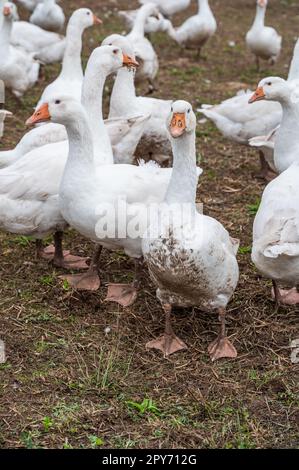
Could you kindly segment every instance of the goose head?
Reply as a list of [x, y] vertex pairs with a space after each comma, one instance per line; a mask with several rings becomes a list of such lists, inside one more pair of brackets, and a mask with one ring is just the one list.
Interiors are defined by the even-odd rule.
[[[138, 67], [138, 63], [135, 56], [134, 50], [130, 41], [124, 36], [122, 36], [118, 34], [113, 34], [104, 39], [103, 43], [102, 41], [102, 46], [115, 46], [121, 49], [124, 56], [127, 60], [128, 61], [132, 63], [132, 68]], [[126, 65], [128, 64], [123, 64]]]
[[47, 101], [40, 106], [38, 108], [26, 122], [26, 125], [29, 126], [50, 121], [61, 124], [66, 125], [78, 120], [79, 116], [85, 113], [85, 111], [81, 103], [80, 103], [71, 96], [57, 94]]
[[257, 5], [262, 8], [266, 8], [267, 6], [268, 0], [257, 0]]
[[152, 16], [158, 19], [160, 19], [160, 12], [157, 4], [152, 2], [149, 2], [145, 4], [139, 9], [140, 14], [141, 13], [143, 13], [146, 18], [150, 16]]
[[135, 59], [127, 55], [122, 52], [121, 48], [114, 45], [105, 45], [97, 48], [93, 51], [88, 62], [89, 66], [92, 63], [96, 67], [100, 67], [100, 71], [104, 73], [107, 76], [115, 72], [124, 66], [129, 68], [139, 66]]
[[18, 14], [16, 5], [11, 2], [5, 2], [3, 6], [3, 16], [8, 19], [12, 21], [16, 21], [19, 20], [19, 16]]
[[102, 20], [95, 15], [90, 9], [86, 8], [80, 8], [75, 11], [72, 15], [70, 19], [70, 24], [75, 26], [83, 30], [94, 25], [102, 24]]
[[[261, 80], [255, 92], [250, 99], [248, 103], [253, 103], [257, 101], [263, 100], [276, 101], [281, 102], [289, 99], [291, 94], [295, 92], [296, 88], [298, 89], [298, 82], [296, 83], [289, 82], [279, 77], [268, 77], [262, 80]], [[292, 83], [292, 86], [289, 84]]]
[[183, 100], [179, 100], [172, 103], [171, 110], [167, 120], [167, 128], [169, 133], [172, 138], [176, 139], [181, 137], [187, 134], [193, 133], [196, 128], [196, 117], [193, 111], [191, 104]]

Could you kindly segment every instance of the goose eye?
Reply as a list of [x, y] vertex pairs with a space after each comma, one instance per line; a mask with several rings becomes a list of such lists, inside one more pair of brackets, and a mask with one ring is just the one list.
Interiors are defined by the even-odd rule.
[[55, 104], [59, 105], [61, 102], [60, 100], [57, 100], [56, 99]]
[[272, 85], [272, 82], [268, 82], [267, 85], [270, 86]]
[[191, 110], [189, 108], [187, 112], [189, 113], [187, 114], [189, 114]]
[[87, 15], [90, 15], [90, 12], [87, 12]]
[[117, 54], [118, 52], [117, 48], [116, 50], [115, 48], [113, 51], [114, 54]]

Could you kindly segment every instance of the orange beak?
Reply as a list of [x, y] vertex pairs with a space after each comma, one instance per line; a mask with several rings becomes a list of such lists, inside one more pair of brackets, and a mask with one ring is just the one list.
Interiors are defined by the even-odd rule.
[[129, 56], [125, 54], [123, 54], [123, 66], [130, 67], [139, 67], [139, 63], [136, 60]]
[[27, 127], [28, 126], [47, 121], [49, 121], [51, 118], [49, 110], [48, 103], [44, 103], [46, 104], [41, 105], [26, 122]]
[[255, 92], [249, 100], [249, 104], [265, 99], [265, 95], [263, 87], [258, 87]]
[[174, 113], [171, 121], [170, 128], [170, 133], [173, 138], [177, 138], [183, 135], [186, 129], [186, 118], [184, 113]]
[[103, 21], [95, 15], [93, 13], [93, 24], [95, 25], [104, 23], [103, 22]]
[[3, 15], [5, 16], [9, 16], [11, 13], [11, 9], [7, 6], [6, 5], [3, 9]]

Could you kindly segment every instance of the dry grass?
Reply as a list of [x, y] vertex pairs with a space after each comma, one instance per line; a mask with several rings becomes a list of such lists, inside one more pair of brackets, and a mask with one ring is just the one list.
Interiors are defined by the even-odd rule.
[[[199, 311], [179, 311], [174, 320], [174, 326], [190, 349], [165, 360], [156, 352], [146, 352], [145, 343], [163, 329], [163, 316], [145, 270], [143, 288], [135, 305], [125, 310], [114, 305], [103, 303], [106, 282], [112, 279], [132, 278], [132, 262], [120, 254], [105, 255], [101, 266], [103, 285], [97, 294], [80, 294], [64, 288], [58, 278], [59, 272], [34, 257], [34, 245], [24, 238], [1, 234], [0, 335], [6, 342], [8, 362], [0, 367], [0, 446], [5, 447], [106, 447], [133, 448], [154, 447], [217, 448], [298, 447], [299, 396], [298, 391], [298, 366], [292, 365], [290, 359], [290, 341], [298, 337], [298, 308], [276, 308], [270, 298], [270, 282], [261, 279], [251, 262], [249, 252], [253, 216], [248, 206], [256, 204], [265, 186], [250, 176], [259, 167], [255, 151], [229, 143], [208, 123], [199, 126], [197, 143], [205, 172], [198, 193], [198, 199], [204, 203], [205, 212], [218, 218], [242, 244], [239, 259], [241, 274], [240, 283], [229, 309], [229, 331], [239, 352], [237, 360], [211, 363], [207, 354], [207, 345], [214, 337], [217, 326], [216, 316], [208, 316]], [[161, 61], [158, 97], [188, 99], [196, 107], [201, 103], [216, 102], [234, 94], [241, 82], [253, 88], [264, 75], [285, 75], [298, 29], [299, 7], [295, 1], [272, 0], [268, 14], [268, 22], [278, 27], [284, 37], [283, 54], [275, 67], [258, 75], [254, 68], [254, 62], [244, 47], [244, 33], [249, 27], [254, 11], [254, 0], [210, 0], [219, 22], [219, 31], [205, 49], [206, 61], [197, 62], [192, 51], [182, 51], [163, 35], [156, 36], [153, 40]], [[92, 0], [84, 6], [96, 5], [95, 10], [105, 21], [104, 27], [86, 32], [84, 56], [109, 33], [123, 30], [123, 26], [111, 11], [118, 7], [134, 6], [136, 2], [106, 0], [100, 3]], [[2, 148], [12, 148], [25, 131], [24, 123], [46, 82], [25, 96], [23, 107], [18, 106], [11, 96], [7, 97], [7, 106], [15, 116], [7, 122], [5, 137], [1, 143]], [[91, 246], [77, 234], [70, 232], [65, 242], [73, 252], [91, 254]], [[59, 68], [52, 65], [46, 69], [46, 80], [52, 80]], [[78, 6], [78, 2], [67, 1], [68, 13]], [[236, 48], [228, 47], [228, 40], [236, 40]], [[176, 20], [179, 24], [185, 14]]]

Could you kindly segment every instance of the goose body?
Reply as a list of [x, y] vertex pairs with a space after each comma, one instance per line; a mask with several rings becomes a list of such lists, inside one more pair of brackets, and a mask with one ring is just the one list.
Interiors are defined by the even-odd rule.
[[[182, 101], [173, 103], [168, 125], [170, 130], [174, 159], [172, 177], [164, 201], [151, 219], [150, 225], [143, 239], [143, 254], [148, 266], [150, 274], [157, 288], [157, 296], [167, 313], [173, 306], [187, 307], [196, 306], [207, 312], [225, 309], [238, 283], [239, 272], [236, 257], [237, 245], [233, 242], [228, 233], [220, 223], [212, 218], [198, 213], [196, 209], [196, 194], [197, 184], [195, 138], [196, 118], [189, 103]], [[159, 340], [149, 343], [149, 347], [155, 347], [162, 350], [167, 355], [174, 352], [173, 348], [177, 342], [176, 338], [169, 338], [167, 346], [167, 328], [163, 340]], [[219, 350], [216, 357], [222, 357]]]
[[[260, 206], [255, 218], [253, 232], [252, 260], [257, 268], [263, 276], [274, 281], [276, 300], [287, 304], [299, 303], [299, 298], [296, 288], [299, 284], [299, 194], [298, 189], [299, 167], [298, 163], [293, 163], [290, 167], [281, 174], [267, 186], [263, 194]], [[278, 283], [295, 288], [290, 291], [283, 291], [278, 289]]]
[[44, 29], [49, 31], [60, 32], [63, 28], [65, 21], [65, 16], [62, 8], [58, 4], [57, 6], [56, 0], [43, 0], [42, 2], [37, 4], [31, 16], [29, 21], [34, 24]]
[[81, 91], [83, 79], [83, 73], [81, 60], [82, 44], [82, 36], [85, 29], [95, 24], [100, 24], [101, 20], [94, 15], [90, 9], [84, 8], [80, 8], [73, 13], [69, 21], [66, 34], [66, 44], [61, 71], [58, 77], [46, 87], [39, 101], [37, 106], [50, 98], [54, 94], [69, 94], [74, 97], [79, 101], [81, 100]]
[[45, 48], [51, 46], [56, 45], [64, 41], [64, 37], [57, 33], [46, 31], [41, 28], [40, 27], [25, 21], [16, 21], [13, 26], [11, 41], [11, 44], [15, 46], [21, 47], [29, 52], [33, 52], [37, 54]]
[[204, 45], [212, 35], [216, 32], [217, 24], [214, 16], [207, 0], [198, 0], [198, 13], [195, 15], [189, 18], [178, 28], [174, 28], [170, 22], [169, 24], [168, 33], [171, 38], [181, 45], [198, 49], [199, 52]]
[[282, 117], [282, 111], [279, 103], [269, 102], [258, 102], [250, 106], [248, 102], [253, 92], [248, 90], [228, 99], [217, 105], [203, 105], [199, 111], [214, 123], [223, 136], [235, 142], [248, 145], [250, 139], [259, 135], [265, 135], [272, 131], [280, 122]]
[[23, 50], [10, 45], [11, 33], [14, 21], [17, 17], [17, 13], [15, 5], [9, 2], [4, 4], [3, 11], [4, 17], [2, 27], [0, 33], [0, 79], [4, 81], [6, 87], [10, 89], [16, 97], [21, 98], [30, 87], [31, 89], [37, 81], [39, 76], [39, 63], [33, 59], [32, 55]]
[[275, 63], [280, 54], [281, 48], [282, 38], [274, 28], [265, 26], [265, 17], [267, 5], [267, 0], [257, 0], [257, 5], [256, 16], [253, 24], [246, 36], [246, 42], [249, 49], [256, 57], [258, 62], [259, 58], [271, 61], [273, 63]]
[[168, 17], [169, 17], [186, 9], [190, 6], [191, 0], [140, 0], [139, 3], [143, 5], [149, 3], [153, 3], [158, 7], [162, 14]]

